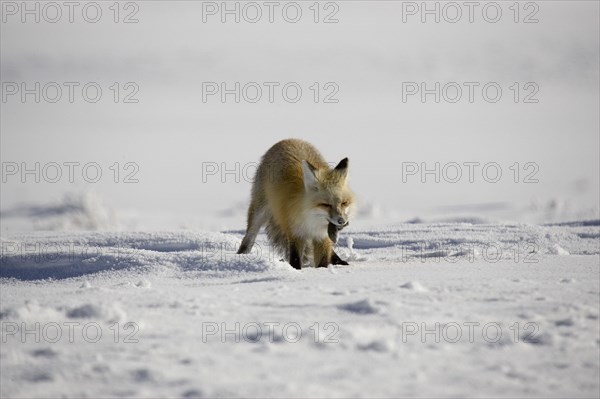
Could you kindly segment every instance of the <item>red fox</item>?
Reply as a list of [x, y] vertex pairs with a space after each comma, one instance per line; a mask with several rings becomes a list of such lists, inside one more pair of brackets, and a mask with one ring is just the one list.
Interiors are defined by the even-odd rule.
[[331, 169], [317, 149], [309, 143], [298, 139], [286, 139], [275, 144], [265, 153], [258, 167], [252, 189], [247, 222], [247, 230], [237, 254], [249, 253], [262, 226], [266, 224], [267, 236], [274, 247], [284, 253], [292, 267], [300, 270], [304, 263], [310, 263], [317, 267], [325, 267], [331, 264], [349, 265], [333, 251], [333, 244], [337, 239], [337, 231], [348, 225], [349, 219], [354, 203], [354, 195], [347, 185], [348, 173], [348, 158], [342, 159], [336, 167]]

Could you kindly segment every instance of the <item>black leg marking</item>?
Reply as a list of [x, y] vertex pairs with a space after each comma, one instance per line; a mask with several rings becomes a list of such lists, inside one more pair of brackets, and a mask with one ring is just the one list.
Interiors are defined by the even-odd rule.
[[237, 254], [242, 254], [247, 253], [247, 244], [244, 243], [243, 242], [237, 252]]
[[343, 260], [334, 252], [332, 254], [332, 264], [337, 265], [349, 265], [349, 263], [348, 262]]
[[295, 245], [291, 244], [290, 247], [290, 258], [289, 262], [293, 268], [300, 270], [302, 267], [302, 261], [301, 256], [298, 251], [298, 250]]

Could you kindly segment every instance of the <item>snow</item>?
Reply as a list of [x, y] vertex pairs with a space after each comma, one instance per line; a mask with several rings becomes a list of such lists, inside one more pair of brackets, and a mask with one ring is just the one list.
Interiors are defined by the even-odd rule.
[[403, 224], [375, 229], [350, 227], [343, 232], [337, 252], [353, 259], [350, 266], [295, 270], [270, 251], [262, 234], [253, 253], [238, 256], [234, 252], [242, 237], [241, 232], [54, 232], [16, 233], [2, 236], [0, 319], [2, 325], [1, 368], [3, 397], [294, 397], [523, 396], [591, 397], [599, 394], [599, 227], [597, 220], [557, 225]]
[[[7, 3], [1, 26], [3, 100], [0, 109], [0, 252], [0, 397], [599, 397], [600, 174], [598, 1], [499, 2], [503, 20], [491, 23], [482, 17], [485, 3], [475, 5], [472, 23], [465, 2], [440, 3], [441, 22], [416, 14], [403, 21], [403, 7], [426, 2], [378, 1], [301, 2], [303, 20], [293, 24], [282, 19], [282, 3], [275, 6], [274, 22], [261, 1], [262, 21], [223, 22], [217, 13], [204, 22], [203, 6], [213, 2], [177, 1], [100, 2], [102, 21], [89, 23], [76, 5], [72, 23], [64, 2], [43, 3], [40, 22], [17, 1]], [[351, 266], [295, 270], [274, 253], [261, 233], [251, 254], [238, 255], [256, 162], [274, 142], [292, 136], [312, 142], [332, 164], [349, 157], [350, 184], [357, 196], [358, 210], [349, 227], [341, 231], [336, 251]], [[247, 101], [248, 92], [205, 99], [205, 82], [230, 90], [236, 85], [275, 83], [274, 100]], [[476, 83], [474, 102], [465, 90], [458, 103], [447, 101], [446, 92], [403, 100], [405, 82], [429, 89]], [[481, 89], [489, 83], [499, 85], [504, 92], [498, 103], [484, 100]], [[304, 93], [298, 103], [285, 100], [281, 89], [289, 83], [298, 84]], [[82, 97], [87, 84], [99, 85], [104, 95], [97, 103]], [[35, 84], [62, 87], [62, 97], [54, 103], [52, 87], [32, 93]], [[489, 179], [483, 165], [499, 165], [501, 180]], [[315, 23], [315, 9], [321, 20], [336, 9], [337, 23]], [[533, 104], [524, 101], [529, 83], [539, 88]], [[123, 101], [130, 83], [138, 89], [132, 103]], [[448, 22], [455, 5], [462, 9], [462, 21]], [[114, 22], [118, 10], [121, 21], [134, 10], [137, 23]], [[11, 95], [3, 84], [28, 89]], [[339, 88], [329, 103], [327, 84]], [[451, 165], [458, 166], [462, 178], [454, 181]], [[540, 23], [524, 23], [533, 10]], [[75, 84], [74, 100], [69, 99], [67, 83]], [[57, 6], [62, 20], [49, 23]], [[406, 174], [409, 164], [420, 172]]]

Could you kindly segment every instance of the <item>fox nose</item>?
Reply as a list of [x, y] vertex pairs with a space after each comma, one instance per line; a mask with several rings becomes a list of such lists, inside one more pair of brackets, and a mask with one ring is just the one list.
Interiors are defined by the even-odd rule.
[[339, 219], [338, 217], [338, 225], [342, 226], [346, 224], [347, 223], [345, 219], [340, 217]]

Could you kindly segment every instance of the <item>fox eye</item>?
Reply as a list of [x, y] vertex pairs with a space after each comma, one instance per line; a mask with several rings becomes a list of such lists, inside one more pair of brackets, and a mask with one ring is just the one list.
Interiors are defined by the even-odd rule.
[[331, 208], [331, 205], [326, 203], [321, 203], [317, 206], [322, 207], [327, 209]]
[[345, 201], [340, 204], [344, 207], [347, 207], [349, 205], [348, 201]]

